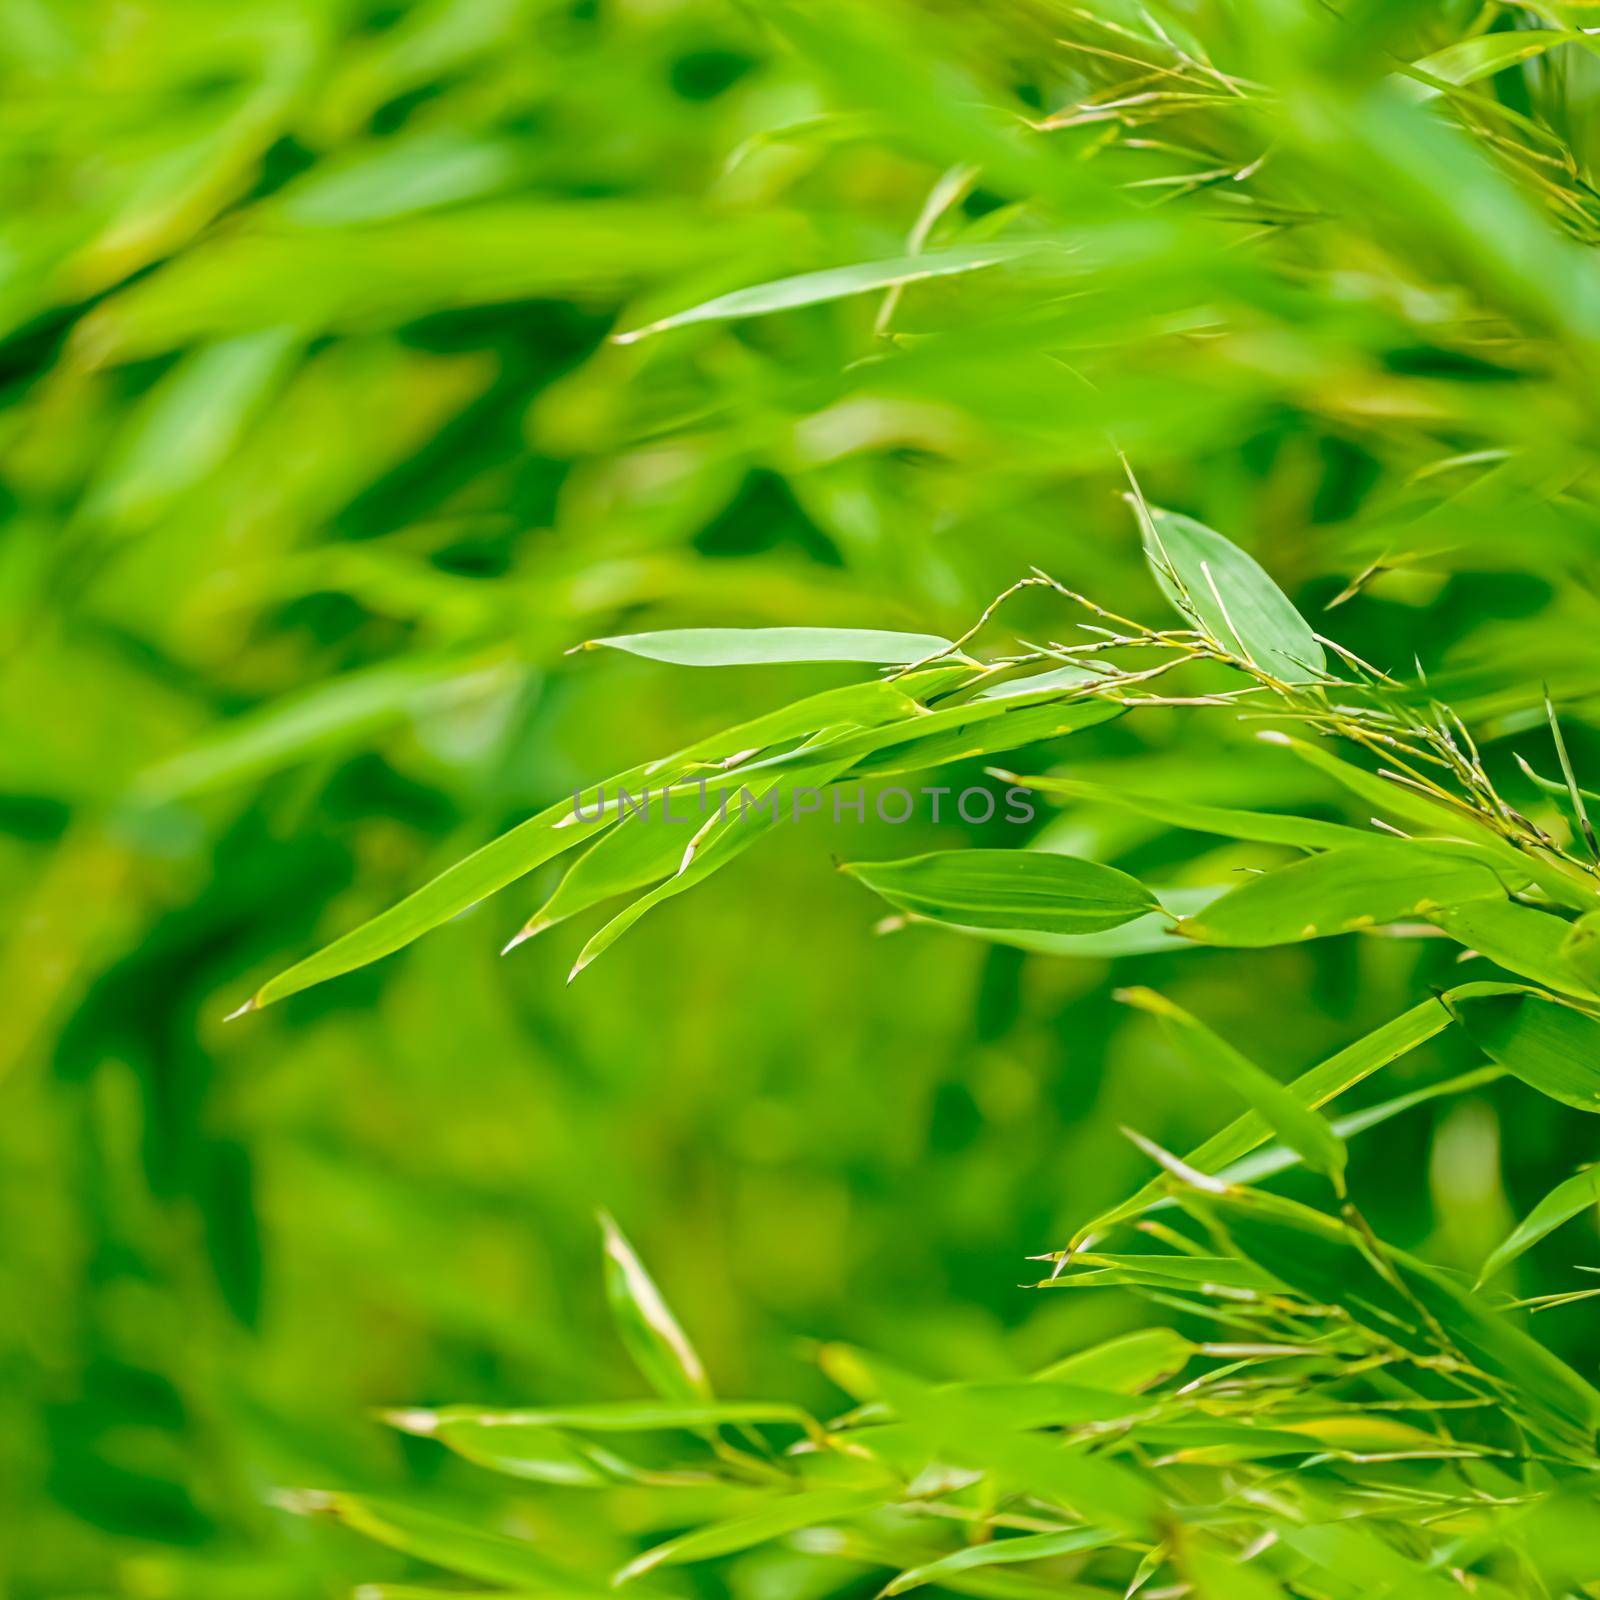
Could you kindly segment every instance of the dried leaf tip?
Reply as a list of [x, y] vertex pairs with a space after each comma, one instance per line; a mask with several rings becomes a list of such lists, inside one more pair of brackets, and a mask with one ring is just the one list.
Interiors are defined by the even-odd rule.
[[525, 924], [500, 950], [501, 957], [508, 955], [520, 945], [531, 939], [550, 925], [547, 921], [536, 919]]
[[402, 1409], [379, 1412], [380, 1420], [401, 1431], [421, 1437], [430, 1437], [437, 1432], [440, 1420], [438, 1413], [424, 1409]]
[[224, 1022], [230, 1022], [258, 1009], [256, 998], [252, 997], [224, 1017]]

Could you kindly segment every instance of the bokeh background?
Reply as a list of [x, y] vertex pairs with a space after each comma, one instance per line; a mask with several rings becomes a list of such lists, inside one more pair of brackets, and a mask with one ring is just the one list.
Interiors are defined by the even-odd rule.
[[[1130, 7], [733, 5], [714, 0], [6, 0], [0, 7], [0, 883], [0, 1549], [17, 1596], [336, 1594], [383, 1559], [271, 1508], [275, 1485], [398, 1488], [448, 1472], [429, 1446], [373, 1426], [374, 1407], [448, 1400], [516, 1403], [637, 1391], [602, 1308], [595, 1209], [615, 1212], [691, 1327], [725, 1394], [823, 1395], [806, 1341], [846, 1337], [938, 1373], [1026, 1369], [1150, 1314], [1118, 1299], [1024, 1293], [1025, 1260], [1145, 1175], [1120, 1122], [1179, 1149], [1220, 1122], [1108, 981], [1158, 985], [1287, 1076], [1449, 980], [1434, 947], [1349, 938], [1285, 950], [1068, 963], [926, 930], [875, 937], [878, 908], [831, 860], [1017, 837], [959, 825], [796, 827], [642, 926], [568, 987], [581, 927], [496, 954], [548, 888], [548, 871], [370, 969], [225, 1026], [255, 984], [570, 788], [848, 674], [824, 668], [690, 671], [570, 647], [635, 626], [822, 623], [957, 632], [1030, 563], [1139, 616], [1159, 616], [1121, 491], [1120, 447], [1150, 493], [1251, 547], [1324, 632], [1462, 698], [1500, 765], [1508, 739], [1552, 767], [1535, 700], [1549, 682], [1583, 770], [1599, 645], [1591, 486], [1597, 368], [1592, 57], [1568, 51], [1496, 77], [1450, 116], [1387, 81], [1441, 38], [1522, 27], [1561, 7], [1378, 7], [1342, 56], [1268, 6], [1175, 6], [1168, 41], [1187, 61], [1186, 19], [1222, 66], [1195, 88]], [[1357, 1192], [1393, 1238], [1470, 1264], [1584, 1147], [1573, 1116], [1514, 1085], [1400, 1119], [1355, 1147]], [[1337, 799], [1228, 720], [1159, 712], [1074, 740], [1074, 772], [1339, 814]], [[616, 345], [608, 337], [748, 283], [945, 245], [1031, 235], [1066, 241], [1068, 268], [975, 275]], [[1214, 881], [1253, 853], [1090, 807], [1041, 817], [1039, 836], [1170, 882]], [[1451, 1036], [1389, 1080], [1472, 1062]], [[1544, 1319], [1551, 1343], [1582, 1355], [1582, 1308]], [[1014, 613], [1023, 637], [1067, 624], [1032, 601]], [[1526, 1281], [1596, 1242], [1535, 1250]]]

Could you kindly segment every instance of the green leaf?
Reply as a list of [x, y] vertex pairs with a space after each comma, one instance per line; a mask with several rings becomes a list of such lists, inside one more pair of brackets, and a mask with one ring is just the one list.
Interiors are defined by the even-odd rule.
[[966, 1547], [936, 1560], [904, 1571], [891, 1581], [882, 1592], [886, 1596], [895, 1596], [924, 1585], [946, 1583], [952, 1575], [994, 1565], [1019, 1563], [1087, 1552], [1116, 1544], [1122, 1536], [1113, 1530], [1089, 1526], [1072, 1528], [1057, 1532], [996, 1539]]
[[978, 691], [974, 700], [1012, 699], [1039, 694], [1047, 691], [1070, 690], [1088, 687], [1103, 681], [1105, 673], [1069, 663], [1049, 670], [991, 685]]
[[[1455, 86], [1466, 86], [1532, 59], [1581, 36], [1572, 32], [1534, 29], [1513, 29], [1456, 41], [1412, 64], [1415, 69], [1443, 82]], [[1426, 85], [1418, 85], [1418, 89], [1432, 89]]]
[[1186, 1544], [1182, 1564], [1196, 1600], [1281, 1600], [1287, 1592], [1270, 1572], [1266, 1571], [1259, 1561], [1244, 1562], [1238, 1551], [1192, 1539]]
[[[329, 979], [357, 969], [398, 950], [611, 823], [612, 815], [592, 821], [579, 820], [575, 812], [589, 813], [601, 799], [621, 788], [668, 784], [706, 764], [754, 748], [783, 743], [842, 720], [863, 724], [915, 715], [920, 709], [910, 692], [923, 679], [907, 678], [898, 685], [880, 682], [852, 685], [815, 695], [702, 740], [668, 758], [639, 765], [556, 803], [458, 862], [398, 903], [267, 982], [245, 1009], [263, 1007]], [[949, 681], [942, 670], [927, 677], [943, 687]]]
[[1431, 914], [1429, 919], [1464, 946], [1510, 971], [1577, 999], [1594, 998], [1594, 993], [1580, 976], [1568, 957], [1568, 942], [1572, 925], [1554, 915], [1505, 900], [1486, 899], [1445, 907]]
[[1536, 1242], [1575, 1216], [1600, 1204], [1600, 1168], [1591, 1166], [1570, 1177], [1550, 1191], [1487, 1258], [1477, 1278], [1478, 1287], [1490, 1280]]
[[445, 659], [418, 656], [348, 672], [220, 723], [215, 733], [143, 772], [137, 780], [135, 793], [140, 800], [169, 801], [262, 777], [292, 764], [373, 738], [391, 726], [505, 691], [518, 683], [520, 674], [510, 661]]
[[1505, 895], [1499, 879], [1488, 864], [1474, 859], [1452, 859], [1418, 842], [1394, 840], [1332, 850], [1255, 877], [1180, 924], [1181, 932], [1205, 942], [1229, 946], [1262, 947], [1340, 934], [1411, 917], [1424, 917], [1443, 906]]
[[1440, 1350], [1439, 1333], [1490, 1377], [1511, 1385], [1531, 1420], [1539, 1420], [1541, 1433], [1592, 1458], [1593, 1430], [1600, 1425], [1600, 1394], [1578, 1374], [1446, 1273], [1402, 1251], [1385, 1247], [1386, 1272], [1380, 1272], [1352, 1229], [1305, 1206], [1254, 1189], [1231, 1189], [1217, 1195], [1180, 1191], [1184, 1207], [1220, 1223], [1246, 1257], [1314, 1303], [1343, 1306], [1356, 1322], [1420, 1355]]
[[280, 1498], [288, 1508], [304, 1513], [332, 1515], [358, 1533], [415, 1558], [476, 1579], [558, 1595], [602, 1594], [601, 1586], [571, 1575], [527, 1541], [465, 1525], [383, 1498], [345, 1493], [308, 1490], [288, 1492]]
[[598, 638], [587, 642], [583, 649], [609, 648], [661, 662], [689, 666], [710, 667], [792, 663], [873, 663], [906, 666], [951, 650], [951, 641], [938, 636], [864, 629], [793, 627], [757, 628], [691, 628]]
[[1519, 851], [1463, 806], [1451, 804], [1341, 759], [1320, 745], [1298, 739], [1276, 728], [1261, 732], [1261, 741], [1291, 751], [1299, 760], [1327, 774], [1368, 804], [1417, 828], [1452, 839], [1470, 841], [1492, 858], [1508, 887], [1516, 891], [1525, 882], [1535, 883], [1556, 902], [1579, 910], [1591, 907], [1595, 893], [1586, 873], [1567, 864]]
[[884, 777], [1018, 749], [1023, 746], [1079, 732], [1122, 716], [1126, 708], [1104, 699], [1079, 699], [1071, 702], [1019, 705], [1009, 701], [974, 701], [965, 705], [938, 709], [897, 727], [885, 728], [861, 743], [872, 747], [851, 771], [853, 776]]
[[660, 1566], [685, 1564], [722, 1556], [770, 1542], [798, 1530], [856, 1517], [896, 1497], [899, 1489], [888, 1481], [880, 1487], [871, 1489], [823, 1489], [784, 1496], [753, 1512], [701, 1527], [651, 1548], [622, 1567], [612, 1581], [617, 1587]]
[[1585, 914], [1570, 925], [1562, 937], [1560, 953], [1581, 986], [1589, 993], [1600, 994], [1600, 910]]
[[1086, 933], [1118, 926], [1159, 907], [1153, 895], [1139, 881], [1113, 868], [1072, 857], [1033, 851], [974, 850], [941, 852], [893, 861], [847, 864], [843, 869], [902, 911], [938, 921], [976, 927]]
[[667, 1399], [600, 1402], [578, 1405], [507, 1409], [458, 1406], [392, 1412], [385, 1419], [405, 1431], [425, 1436], [450, 1427], [525, 1429], [558, 1429], [597, 1433], [681, 1430], [695, 1433], [722, 1426], [740, 1427], [759, 1424], [788, 1425], [815, 1432], [816, 1422], [800, 1407], [784, 1402]]
[[1173, 919], [1198, 912], [1228, 891], [1222, 886], [1198, 886], [1152, 890], [1164, 910], [1147, 913], [1117, 927], [1094, 933], [1064, 934], [1015, 929], [990, 929], [948, 923], [952, 930], [1040, 955], [1079, 959], [1108, 960], [1132, 955], [1194, 952], [1202, 947], [1178, 934]]
[[1218, 533], [1187, 516], [1155, 508], [1145, 508], [1138, 500], [1145, 553], [1160, 588], [1179, 613], [1229, 653], [1245, 658], [1276, 679], [1289, 684], [1315, 682], [1326, 673], [1326, 656], [1313, 631], [1270, 577], [1252, 557]]
[[1165, 1327], [1153, 1327], [1126, 1334], [1057, 1361], [1036, 1374], [1036, 1378], [1065, 1380], [1122, 1393], [1137, 1393], [1183, 1370], [1198, 1348], [1176, 1331]]
[[1133, 1471], [1101, 1456], [1012, 1430], [1004, 1402], [986, 1403], [980, 1396], [928, 1384], [872, 1357], [861, 1358], [878, 1392], [904, 1424], [919, 1437], [934, 1459], [992, 1474], [1003, 1488], [1058, 1503], [1084, 1518], [1134, 1532], [1149, 1529], [1160, 1510], [1160, 1499], [1152, 1487]]
[[[1332, 1121], [1331, 1125], [1337, 1137], [1347, 1140], [1408, 1110], [1432, 1100], [1469, 1092], [1506, 1077], [1504, 1069], [1494, 1065], [1472, 1070], [1376, 1104]], [[1271, 1145], [1229, 1164], [1214, 1175], [1229, 1184], [1250, 1184], [1293, 1167], [1299, 1160], [1298, 1154], [1282, 1145]]]
[[1280, 814], [1223, 807], [1187, 801], [1176, 795], [1145, 795], [1116, 786], [1066, 777], [1030, 777], [1016, 777], [1017, 783], [1055, 797], [1120, 807], [1176, 828], [1259, 842], [1285, 845], [1306, 850], [1320, 850], [1372, 843], [1372, 833], [1343, 824]]
[[676, 328], [699, 323], [755, 317], [923, 281], [973, 272], [1039, 255], [1044, 247], [1038, 242], [1009, 243], [995, 242], [820, 270], [734, 291], [647, 325], [614, 336], [617, 343], [631, 343]]
[[[1292, 1081], [1286, 1088], [1302, 1103], [1313, 1108], [1321, 1107], [1448, 1028], [1453, 1018], [1443, 1002], [1430, 998], [1351, 1044]], [[1251, 1110], [1184, 1156], [1185, 1165], [1214, 1175], [1270, 1139], [1271, 1127], [1257, 1112]], [[1160, 1178], [1143, 1186], [1134, 1195], [1090, 1220], [1074, 1232], [1073, 1247], [1165, 1201], [1169, 1186]]]
[[1586, 1112], [1600, 1113], [1600, 1022], [1540, 991], [1473, 984], [1446, 996], [1447, 1005], [1475, 1044], [1510, 1073], [1547, 1096]]
[[1218, 1078], [1240, 1096], [1309, 1167], [1327, 1177], [1338, 1194], [1344, 1194], [1347, 1154], [1343, 1142], [1314, 1109], [1183, 1009], [1150, 989], [1138, 988], [1120, 991], [1118, 997], [1159, 1019], [1175, 1047], [1206, 1075]]
[[834, 748], [833, 756], [748, 786], [741, 786], [736, 804], [730, 803], [725, 817], [715, 812], [685, 850], [693, 848], [673, 875], [630, 904], [595, 933], [582, 948], [569, 976], [569, 982], [601, 955], [650, 910], [712, 876], [775, 827], [783, 816], [797, 811], [800, 791], [822, 792], [851, 764], [851, 754], [838, 752], [850, 744], [850, 729], [819, 736], [814, 748], [819, 752]]
[[600, 1219], [603, 1232], [606, 1294], [614, 1320], [630, 1356], [651, 1386], [665, 1398], [679, 1400], [711, 1400], [713, 1391], [700, 1358], [631, 1246], [609, 1215], [602, 1211]]

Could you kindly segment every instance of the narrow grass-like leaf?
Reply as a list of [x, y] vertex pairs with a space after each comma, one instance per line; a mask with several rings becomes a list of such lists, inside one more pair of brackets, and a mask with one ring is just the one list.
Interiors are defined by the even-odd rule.
[[1150, 989], [1138, 988], [1120, 991], [1120, 998], [1159, 1019], [1175, 1047], [1208, 1077], [1217, 1077], [1245, 1101], [1306, 1164], [1329, 1179], [1338, 1194], [1344, 1193], [1347, 1154], [1343, 1143], [1317, 1111], [1182, 1008]]
[[1575, 1216], [1600, 1204], [1600, 1167], [1588, 1167], [1554, 1187], [1491, 1253], [1476, 1279], [1479, 1286], [1490, 1280], [1539, 1240]]
[[704, 1526], [649, 1549], [619, 1569], [612, 1582], [618, 1587], [658, 1567], [691, 1563], [719, 1557], [767, 1543], [802, 1529], [856, 1517], [894, 1498], [899, 1491], [894, 1484], [887, 1482], [873, 1489], [821, 1489], [783, 1496], [748, 1514]]
[[1541, 55], [1580, 36], [1572, 32], [1533, 28], [1490, 33], [1459, 40], [1413, 63], [1414, 68], [1430, 77], [1457, 87], [1473, 84]]
[[609, 1215], [601, 1213], [606, 1291], [612, 1314], [623, 1341], [640, 1372], [658, 1393], [671, 1400], [711, 1400], [712, 1390], [703, 1363], [634, 1250]]
[[1004, 1488], [1061, 1504], [1087, 1520], [1107, 1523], [1122, 1530], [1139, 1531], [1149, 1528], [1159, 1509], [1159, 1498], [1149, 1484], [1132, 1470], [1108, 1459], [1010, 1430], [1003, 1408], [991, 1406], [974, 1396], [930, 1385], [876, 1359], [862, 1357], [878, 1391], [906, 1426], [921, 1438], [935, 1458], [992, 1474]]
[[529, 1542], [460, 1523], [384, 1498], [339, 1492], [291, 1491], [280, 1498], [289, 1508], [311, 1514], [330, 1514], [353, 1530], [405, 1554], [471, 1578], [554, 1595], [597, 1595], [604, 1592], [601, 1586], [571, 1574]]
[[962, 247], [820, 270], [733, 291], [689, 309], [615, 336], [616, 343], [629, 344], [673, 329], [699, 323], [743, 319], [813, 305], [933, 279], [964, 274], [1039, 255], [1044, 247], [1037, 242], [999, 243]]
[[[1439, 999], [1428, 999], [1341, 1050], [1287, 1085], [1288, 1091], [1308, 1107], [1321, 1107], [1449, 1027], [1452, 1014]], [[1185, 1163], [1207, 1173], [1219, 1172], [1271, 1138], [1271, 1128], [1258, 1112], [1249, 1111], [1187, 1154]], [[1075, 1231], [1073, 1248], [1165, 1200], [1168, 1186], [1159, 1180], [1146, 1184], [1130, 1198], [1097, 1215]]]
[[1494, 862], [1510, 890], [1532, 881], [1558, 904], [1585, 910], [1593, 906], [1594, 890], [1586, 875], [1569, 863], [1518, 850], [1466, 808], [1454, 805], [1384, 776], [1366, 770], [1340, 758], [1322, 746], [1272, 728], [1259, 734], [1262, 741], [1291, 751], [1300, 760], [1320, 770], [1378, 810], [1432, 834], [1476, 843]]
[[[920, 714], [920, 707], [910, 692], [919, 680], [909, 677], [900, 686], [878, 681], [820, 693], [702, 740], [668, 758], [639, 765], [558, 802], [454, 864], [408, 897], [267, 982], [253, 997], [252, 1007], [261, 1007], [368, 964], [399, 949], [608, 825], [614, 815], [586, 822], [597, 802], [621, 788], [666, 784], [708, 762], [795, 739], [842, 720], [863, 724]], [[948, 682], [942, 671], [930, 675], [936, 684]]]
[[1179, 795], [1147, 795], [1108, 784], [1065, 777], [1031, 777], [1016, 777], [1015, 782], [1050, 796], [1124, 808], [1172, 827], [1251, 841], [1286, 845], [1306, 850], [1321, 850], [1372, 843], [1372, 833], [1343, 824], [1274, 813], [1209, 805], [1186, 800]]
[[1083, 1553], [1116, 1544], [1122, 1537], [1115, 1530], [1086, 1526], [1056, 1532], [1000, 1539], [965, 1547], [939, 1559], [902, 1572], [882, 1591], [885, 1596], [894, 1596], [925, 1585], [946, 1583], [954, 1575], [989, 1566], [1025, 1562]]

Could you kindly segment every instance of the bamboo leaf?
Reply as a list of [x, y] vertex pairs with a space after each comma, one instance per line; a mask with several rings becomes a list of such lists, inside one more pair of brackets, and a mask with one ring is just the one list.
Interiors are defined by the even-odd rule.
[[1600, 1204], [1600, 1167], [1587, 1167], [1558, 1185], [1546, 1195], [1487, 1258], [1476, 1280], [1479, 1286], [1490, 1280], [1539, 1240], [1575, 1216]]
[[1283, 683], [1315, 682], [1326, 672], [1325, 652], [1309, 626], [1259, 563], [1220, 534], [1185, 515], [1145, 506], [1136, 496], [1146, 556], [1160, 589], [1181, 615], [1230, 653], [1244, 658]]
[[1084, 933], [1116, 927], [1160, 907], [1154, 896], [1133, 877], [1098, 863], [1035, 851], [950, 851], [893, 861], [847, 864], [843, 869], [902, 911], [935, 920], [967, 926], [1033, 930], [1057, 933]]
[[586, 642], [585, 649], [608, 648], [670, 664], [704, 667], [799, 663], [853, 662], [908, 666], [950, 650], [952, 642], [937, 635], [862, 629], [794, 627], [759, 628], [689, 628], [598, 638]]
[[1009, 243], [997, 242], [819, 270], [735, 291], [614, 337], [618, 344], [632, 343], [680, 327], [707, 322], [743, 319], [818, 304], [933, 279], [965, 274], [1039, 255], [1044, 247], [1037, 242]]
[[1180, 931], [1204, 942], [1233, 946], [1259, 947], [1324, 937], [1436, 912], [1439, 908], [1482, 899], [1504, 900], [1502, 884], [1489, 863], [1470, 858], [1451, 859], [1419, 843], [1395, 840], [1331, 850], [1253, 878], [1180, 924]]
[[656, 1392], [670, 1400], [709, 1401], [713, 1392], [701, 1359], [626, 1238], [608, 1214], [602, 1212], [600, 1219], [603, 1232], [606, 1292], [613, 1319], [634, 1363]]
[[1343, 1142], [1314, 1109], [1187, 1012], [1152, 990], [1140, 988], [1119, 991], [1119, 998], [1158, 1018], [1175, 1047], [1208, 1077], [1218, 1078], [1243, 1099], [1308, 1166], [1326, 1176], [1338, 1194], [1344, 1194], [1347, 1155]]
[[1446, 1004], [1476, 1045], [1513, 1075], [1548, 1096], [1580, 1110], [1600, 1114], [1600, 1022], [1541, 991], [1484, 984], [1468, 986], [1446, 997]]

